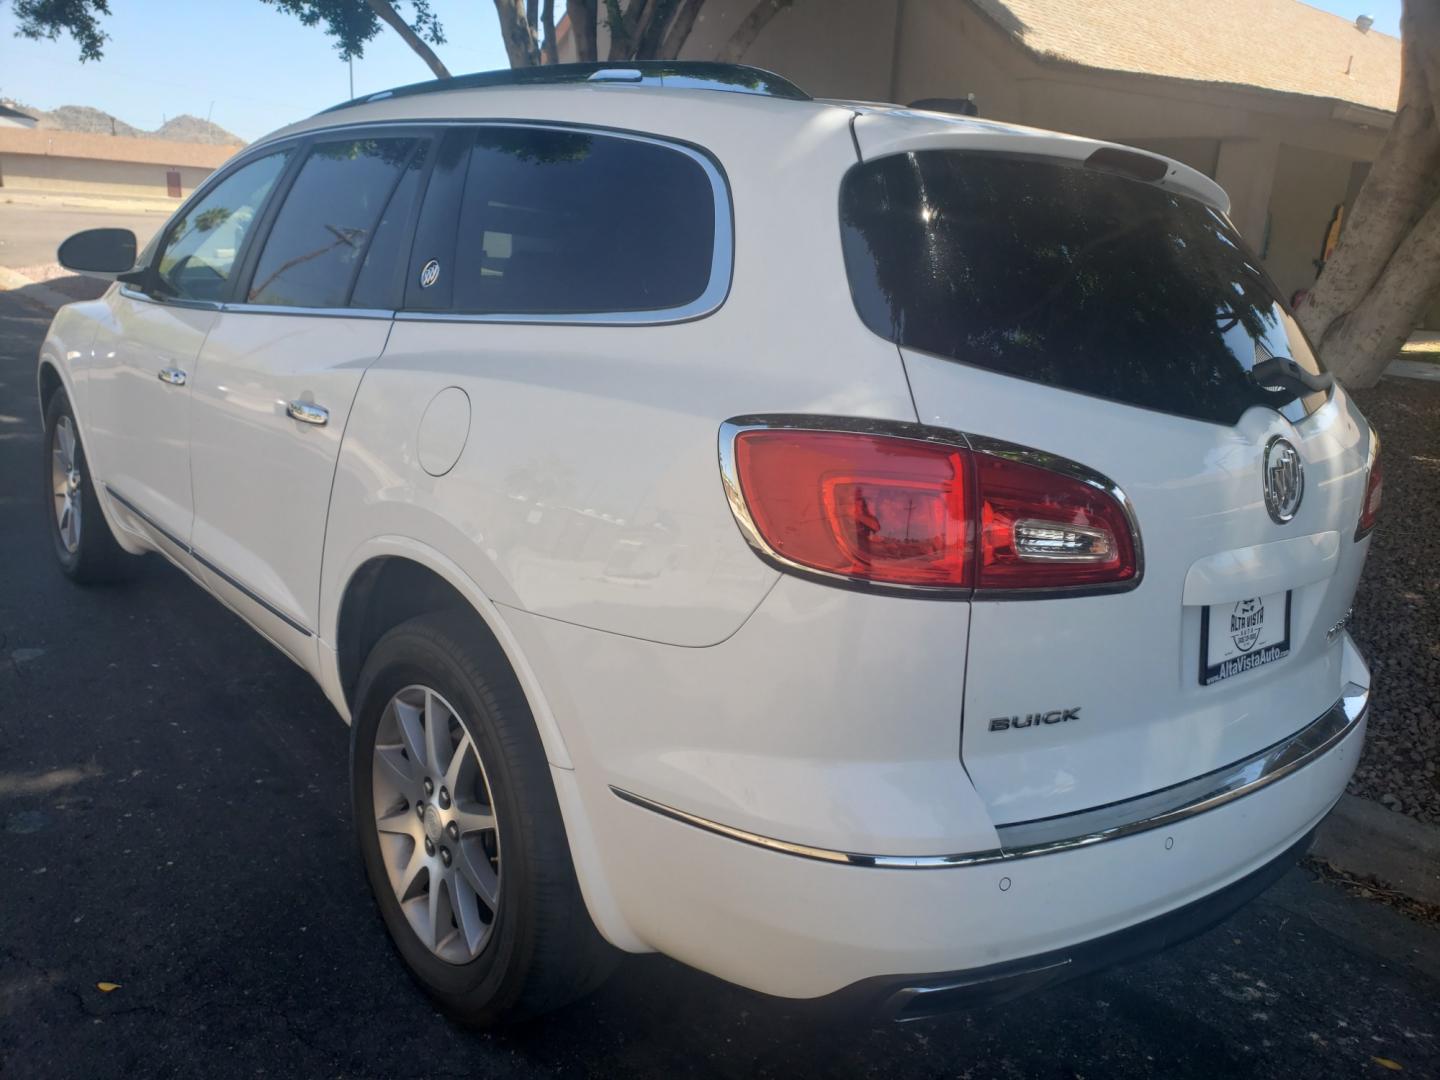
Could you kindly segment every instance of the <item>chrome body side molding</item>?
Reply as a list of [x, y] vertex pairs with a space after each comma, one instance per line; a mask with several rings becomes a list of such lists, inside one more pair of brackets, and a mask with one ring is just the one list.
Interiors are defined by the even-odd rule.
[[1108, 805], [1064, 815], [996, 826], [1000, 847], [988, 851], [935, 855], [890, 855], [853, 853], [788, 842], [719, 823], [666, 805], [612, 785], [610, 790], [622, 800], [669, 818], [744, 843], [795, 856], [846, 865], [886, 869], [938, 869], [1014, 860], [1079, 848], [1170, 825], [1229, 803], [1286, 777], [1330, 751], [1357, 728], [1368, 709], [1369, 689], [1349, 682], [1341, 698], [1321, 716], [1291, 736], [1240, 761], [1164, 789]]

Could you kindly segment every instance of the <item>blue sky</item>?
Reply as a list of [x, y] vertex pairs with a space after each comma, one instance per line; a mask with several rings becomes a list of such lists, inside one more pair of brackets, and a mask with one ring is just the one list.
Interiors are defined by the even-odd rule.
[[[81, 64], [73, 41], [35, 42], [14, 38], [15, 20], [8, 0], [0, 0], [0, 93], [46, 110], [65, 104], [93, 105], [143, 130], [158, 127], [166, 117], [186, 113], [206, 117], [248, 140], [348, 98], [347, 64], [340, 62], [324, 33], [255, 0], [206, 0], [202, 3], [167, 0], [113, 0], [104, 60]], [[488, 0], [433, 0], [449, 40], [436, 50], [452, 72], [479, 71], [507, 66], [494, 8]], [[360, 94], [431, 77], [428, 69], [387, 27], [355, 64], [355, 90]], [[1350, 19], [1363, 12], [1374, 16], [1378, 30], [1399, 35], [1400, 0], [1313, 0], [1311, 4]]]

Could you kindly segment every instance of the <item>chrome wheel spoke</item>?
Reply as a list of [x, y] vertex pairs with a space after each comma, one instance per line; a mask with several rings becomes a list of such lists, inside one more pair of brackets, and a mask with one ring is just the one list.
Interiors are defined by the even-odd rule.
[[496, 829], [496, 820], [490, 808], [468, 803], [463, 806], [458, 804], [452, 818], [455, 822], [462, 838], [474, 833], [490, 831]]
[[422, 707], [402, 700], [398, 695], [392, 705], [401, 743], [412, 763], [419, 767], [426, 763], [424, 747], [424, 729]]
[[[382, 784], [388, 787], [387, 795], [403, 797], [412, 803], [421, 797], [421, 786], [417, 768], [401, 754], [400, 749], [394, 745], [382, 746], [377, 744], [375, 751], [375, 775], [378, 799], [382, 793], [378, 790]], [[395, 800], [391, 798], [384, 805], [388, 805]]]
[[[460, 936], [467, 950], [473, 954], [477, 951], [489, 929], [489, 924], [482, 918], [478, 899], [474, 890], [462, 875], [454, 875], [446, 882], [451, 894], [452, 906]], [[493, 905], [487, 904], [488, 908], [493, 911]]]
[[461, 842], [457, 861], [461, 877], [487, 909], [493, 913], [497, 909], [499, 898], [499, 882], [498, 875], [482, 845], [474, 841]]
[[450, 729], [451, 712], [446, 704], [435, 694], [427, 690], [424, 697], [424, 716], [425, 764], [433, 776], [440, 777], [447, 772], [452, 757], [452, 747]]
[[66, 416], [57, 425], [57, 437], [58, 449], [62, 456], [67, 472], [74, 467], [75, 455], [75, 442], [73, 430], [70, 420]]
[[416, 842], [417, 847], [421, 845], [418, 835], [420, 831], [420, 823], [407, 804], [406, 808], [381, 816], [377, 816], [376, 825], [380, 833], [407, 837]]

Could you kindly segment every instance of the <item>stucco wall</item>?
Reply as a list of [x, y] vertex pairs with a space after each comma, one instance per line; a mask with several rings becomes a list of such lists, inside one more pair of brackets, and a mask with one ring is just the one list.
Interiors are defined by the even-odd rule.
[[1338, 155], [1286, 145], [1281, 145], [1270, 204], [1269, 244], [1264, 257], [1265, 267], [1288, 299], [1296, 290], [1311, 288], [1317, 276], [1316, 260], [1321, 257], [1326, 234], [1337, 206], [1345, 202], [1353, 161]]
[[[45, 191], [63, 191], [77, 194], [164, 197], [167, 193], [167, 166], [150, 163], [107, 161], [25, 154], [0, 153], [0, 178], [5, 188]], [[188, 196], [213, 170], [204, 167], [180, 166], [182, 196]]]

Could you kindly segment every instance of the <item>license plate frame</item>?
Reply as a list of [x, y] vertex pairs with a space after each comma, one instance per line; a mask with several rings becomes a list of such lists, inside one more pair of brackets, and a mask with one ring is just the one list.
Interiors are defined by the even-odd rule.
[[[1214, 685], [1233, 677], [1253, 671], [1285, 658], [1290, 654], [1291, 640], [1292, 590], [1234, 602], [1210, 605], [1201, 608], [1199, 681], [1202, 686]], [[1274, 631], [1272, 613], [1283, 606], [1283, 618], [1279, 635]], [[1229, 619], [1229, 625], [1216, 624], [1217, 617]]]

